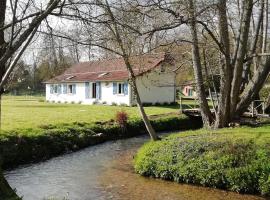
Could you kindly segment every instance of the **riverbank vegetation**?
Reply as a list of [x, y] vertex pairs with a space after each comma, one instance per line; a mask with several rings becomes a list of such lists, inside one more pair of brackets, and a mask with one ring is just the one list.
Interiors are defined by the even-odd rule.
[[[2, 153], [3, 163], [4, 169], [31, 162], [43, 160], [65, 153], [78, 150], [88, 146], [98, 144], [106, 141], [131, 137], [141, 135], [147, 133], [142, 120], [138, 118], [130, 118], [123, 129], [123, 125], [114, 120], [90, 122], [80, 122], [82, 121], [54, 124], [49, 124], [31, 128], [22, 128], [3, 131], [0, 135], [0, 149]], [[202, 125], [200, 121], [195, 120], [191, 120], [187, 117], [183, 116], [179, 116], [179, 114], [169, 114], [171, 115], [152, 116], [150, 119], [156, 131], [168, 131], [200, 128]]]
[[215, 131], [201, 130], [172, 135], [156, 142], [149, 142], [142, 147], [138, 152], [135, 159], [135, 168], [136, 172], [142, 175], [147, 176], [184, 183], [193, 184], [216, 188], [224, 189], [242, 193], [250, 193], [270, 196], [270, 126], [266, 125], [261, 127], [255, 128], [248, 127], [223, 129]]

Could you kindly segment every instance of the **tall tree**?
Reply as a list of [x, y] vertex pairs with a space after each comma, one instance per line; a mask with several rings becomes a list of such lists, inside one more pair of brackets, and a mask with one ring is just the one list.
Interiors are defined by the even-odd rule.
[[[0, 0], [0, 80], [1, 78], [0, 87], [0, 98], [3, 92], [3, 88], [5, 84], [17, 63], [20, 59], [23, 53], [33, 38], [38, 28], [44, 19], [56, 9], [60, 4], [61, 0], [51, 0], [47, 1], [47, 5], [45, 9], [37, 9], [36, 5], [33, 5], [33, 1], [19, 2], [18, 0], [10, 1], [10, 6], [9, 4], [11, 15], [11, 20], [6, 24], [6, 18], [9, 12], [7, 10], [7, 0]], [[8, 184], [3, 175], [1, 170], [0, 172], [0, 195], [1, 199], [17, 199], [18, 197]], [[30, 13], [33, 7], [35, 11], [32, 13]]]

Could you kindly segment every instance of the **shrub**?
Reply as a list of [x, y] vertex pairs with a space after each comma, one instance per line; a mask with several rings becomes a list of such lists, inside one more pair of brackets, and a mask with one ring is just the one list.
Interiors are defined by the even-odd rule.
[[96, 100], [92, 103], [95, 105], [99, 104], [98, 103], [98, 101]]
[[163, 105], [159, 102], [156, 102], [155, 105], [156, 106], [160, 106]]
[[178, 182], [196, 184], [204, 186], [225, 189], [237, 192], [246, 193], [259, 193], [265, 195], [270, 195], [270, 148], [265, 144], [256, 144], [253, 140], [243, 139], [235, 139], [219, 134], [201, 134], [201, 135], [189, 137], [183, 137], [175, 135], [157, 142], [151, 142], [144, 145], [138, 152], [135, 158], [135, 170], [142, 175], [171, 180]]
[[62, 102], [60, 100], [56, 102], [60, 104]]
[[113, 101], [111, 105], [113, 106], [117, 106], [117, 103], [114, 102]]
[[149, 102], [145, 102], [141, 104], [145, 107], [152, 106], [153, 106], [153, 103]]
[[82, 101], [79, 101], [78, 104], [82, 104]]
[[164, 102], [163, 105], [166, 106], [170, 105], [170, 103], [168, 102]]
[[125, 103], [121, 103], [120, 106], [125, 107], [129, 106]]
[[71, 104], [75, 104], [75, 101], [71, 101]]
[[103, 101], [102, 104], [106, 105], [108, 103], [105, 101]]
[[123, 129], [126, 129], [128, 121], [128, 114], [124, 111], [118, 111], [116, 114], [115, 119], [116, 123]]

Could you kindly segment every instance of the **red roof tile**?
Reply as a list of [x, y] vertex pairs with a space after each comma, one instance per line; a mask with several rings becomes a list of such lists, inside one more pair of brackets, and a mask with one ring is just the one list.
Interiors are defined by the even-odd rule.
[[[63, 82], [73, 82], [96, 81], [107, 81], [126, 80], [129, 78], [129, 74], [125, 64], [123, 58], [115, 58], [113, 59], [107, 59], [95, 61], [85, 62], [80, 63], [76, 64], [67, 70], [62, 74], [46, 82], [46, 83]], [[130, 58], [131, 65], [136, 75], [140, 75], [159, 66], [160, 63], [165, 60], [165, 56], [164, 52], [159, 54], [148, 54], [141, 56], [135, 56]]]

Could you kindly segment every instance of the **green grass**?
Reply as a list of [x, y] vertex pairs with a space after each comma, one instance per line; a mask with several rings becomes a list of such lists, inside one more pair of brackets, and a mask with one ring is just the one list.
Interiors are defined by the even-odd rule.
[[[117, 111], [123, 110], [127, 112], [130, 119], [134, 119], [139, 117], [138, 109], [135, 107], [107, 106], [103, 105], [90, 105], [70, 104], [66, 104], [48, 103], [44, 101], [44, 97], [30, 97], [23, 96], [19, 97], [11, 96], [4, 96], [2, 103], [2, 130], [9, 130], [21, 128], [33, 128], [42, 125], [52, 124], [67, 123], [77, 122], [76, 121], [89, 123], [99, 121], [106, 121], [114, 118]], [[160, 106], [152, 106], [150, 107], [146, 107], [145, 109], [148, 115], [155, 115], [162, 114], [179, 111], [179, 106], [168, 106], [164, 107]]]
[[221, 129], [217, 131], [205, 131], [207, 130], [190, 131], [179, 134], [174, 134], [159, 141], [146, 143], [138, 152], [135, 159], [135, 171], [145, 176], [149, 176], [184, 183], [198, 184], [204, 186], [224, 189], [244, 193], [253, 193], [265, 195], [270, 195], [270, 125], [265, 125], [257, 128], [246, 127]]

